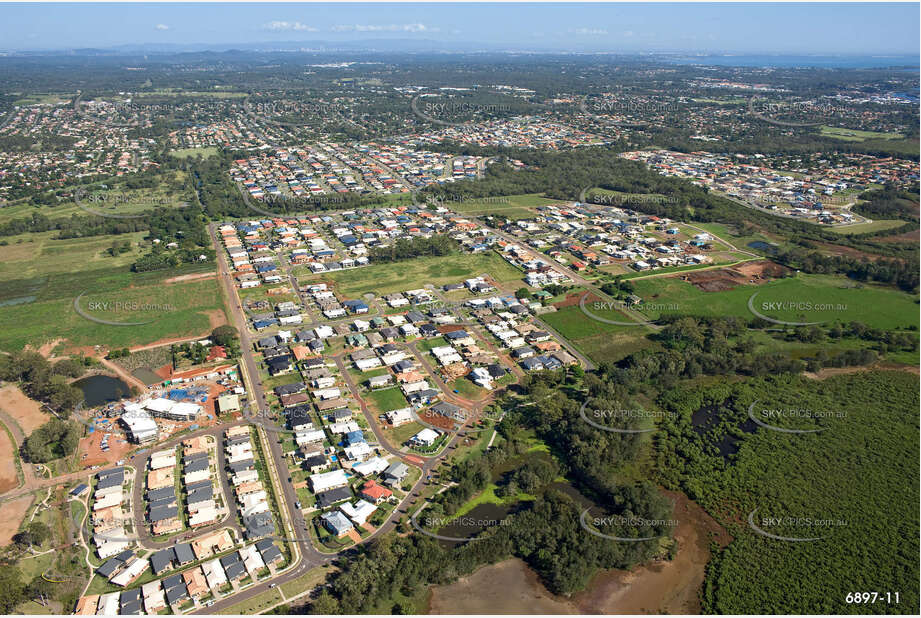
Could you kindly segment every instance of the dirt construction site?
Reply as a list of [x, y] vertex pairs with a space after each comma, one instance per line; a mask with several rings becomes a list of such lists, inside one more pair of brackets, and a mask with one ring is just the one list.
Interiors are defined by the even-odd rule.
[[738, 265], [730, 268], [695, 271], [681, 275], [681, 279], [690, 283], [703, 291], [710, 292], [726, 291], [741, 285], [758, 285], [784, 276], [790, 269], [768, 260], [759, 260]]

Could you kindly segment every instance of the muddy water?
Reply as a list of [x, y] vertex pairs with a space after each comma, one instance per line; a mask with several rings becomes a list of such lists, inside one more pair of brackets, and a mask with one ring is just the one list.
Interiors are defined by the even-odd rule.
[[614, 570], [601, 572], [593, 578], [586, 590], [569, 597], [556, 596], [547, 591], [536, 576], [522, 561], [515, 559], [485, 567], [449, 586], [433, 587], [430, 601], [431, 614], [508, 614], [512, 613], [533, 614], [543, 613], [554, 614], [586, 613], [591, 614], [632, 614], [655, 613], [690, 614], [700, 613], [698, 594], [703, 581], [706, 565], [710, 558], [709, 545], [711, 540], [724, 547], [732, 538], [698, 506], [681, 494], [666, 492], [675, 503], [674, 517], [680, 521], [676, 532], [679, 548], [673, 561], [655, 562], [637, 567], [632, 571]]

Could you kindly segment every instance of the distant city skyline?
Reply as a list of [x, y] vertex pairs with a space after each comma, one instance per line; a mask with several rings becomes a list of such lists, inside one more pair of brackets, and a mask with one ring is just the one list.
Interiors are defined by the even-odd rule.
[[303, 43], [356, 44], [367, 41], [406, 40], [413, 52], [431, 48], [634, 53], [653, 52], [768, 54], [844, 54], [853, 55], [918, 54], [921, 11], [918, 3], [726, 3], [576, 4], [508, 3], [498, 4], [373, 3], [319, 4], [308, 3], [84, 4], [0, 4], [0, 51], [46, 51], [138, 45], [182, 49], [193, 45], [198, 48]]

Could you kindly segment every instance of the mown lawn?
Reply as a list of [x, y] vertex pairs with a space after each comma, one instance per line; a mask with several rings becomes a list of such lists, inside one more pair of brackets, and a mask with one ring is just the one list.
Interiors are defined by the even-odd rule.
[[406, 399], [398, 387], [391, 387], [389, 388], [379, 389], [372, 391], [365, 395], [365, 399], [380, 413], [384, 413], [389, 411], [406, 407], [409, 405]]

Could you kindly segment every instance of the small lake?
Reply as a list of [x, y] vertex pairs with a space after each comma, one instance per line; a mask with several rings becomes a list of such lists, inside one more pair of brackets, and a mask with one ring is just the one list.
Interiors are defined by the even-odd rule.
[[778, 250], [777, 244], [776, 245], [762, 241], [754, 241], [747, 244], [749, 248], [762, 251], [766, 253], [772, 254], [776, 254]]
[[[453, 522], [440, 528], [437, 533], [443, 536], [462, 539], [468, 539], [476, 536], [488, 528], [499, 526], [506, 516], [512, 512], [513, 508], [492, 503], [484, 503], [477, 506]], [[440, 540], [439, 542], [448, 547], [454, 547], [464, 541], [454, 541]], [[445, 519], [453, 519], [453, 516], [449, 516]]]
[[72, 384], [78, 388], [83, 392], [85, 403], [85, 407], [90, 408], [102, 405], [111, 402], [119, 400], [130, 394], [130, 387], [125, 382], [118, 378], [105, 375], [94, 375], [78, 380]]

